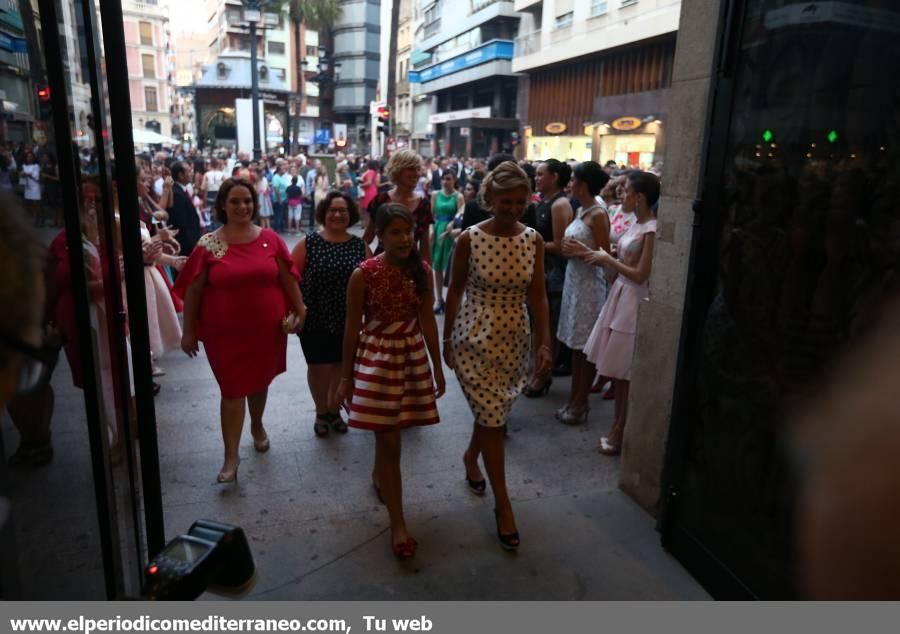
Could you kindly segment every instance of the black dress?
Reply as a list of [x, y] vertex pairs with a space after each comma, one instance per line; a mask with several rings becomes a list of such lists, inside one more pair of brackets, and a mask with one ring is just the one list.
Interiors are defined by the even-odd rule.
[[301, 286], [304, 302], [307, 307], [307, 318], [300, 336], [301, 345], [308, 364], [320, 364], [337, 363], [341, 361], [346, 308], [346, 294], [350, 277], [359, 264], [366, 259], [366, 248], [362, 239], [355, 236], [344, 242], [329, 242], [318, 233], [310, 233], [306, 239], [306, 261]]

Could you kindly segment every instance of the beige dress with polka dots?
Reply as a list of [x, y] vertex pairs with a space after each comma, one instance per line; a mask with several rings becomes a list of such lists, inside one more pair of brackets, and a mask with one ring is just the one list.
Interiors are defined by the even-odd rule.
[[493, 427], [503, 426], [512, 405], [526, 383], [530, 350], [531, 328], [526, 306], [526, 296], [533, 277], [537, 248], [537, 232], [530, 228], [513, 237], [491, 236], [475, 225], [468, 229], [471, 247], [465, 299], [454, 324], [452, 342], [456, 360], [455, 372], [478, 424]]

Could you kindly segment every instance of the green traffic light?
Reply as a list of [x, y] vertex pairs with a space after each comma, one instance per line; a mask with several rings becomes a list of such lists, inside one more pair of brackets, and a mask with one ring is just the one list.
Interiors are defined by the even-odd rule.
[[826, 137], [830, 143], [834, 143], [838, 140], [839, 136], [835, 130], [831, 130]]
[[768, 129], [767, 129], [763, 132], [762, 136], [763, 140], [767, 143], [771, 142], [771, 141], [774, 137], [774, 135], [772, 131]]

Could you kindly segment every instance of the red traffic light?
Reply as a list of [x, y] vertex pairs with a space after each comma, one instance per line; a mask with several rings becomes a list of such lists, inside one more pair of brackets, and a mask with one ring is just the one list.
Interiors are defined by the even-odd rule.
[[38, 97], [41, 101], [50, 101], [50, 91], [49, 87], [43, 87], [38, 89], [37, 93]]

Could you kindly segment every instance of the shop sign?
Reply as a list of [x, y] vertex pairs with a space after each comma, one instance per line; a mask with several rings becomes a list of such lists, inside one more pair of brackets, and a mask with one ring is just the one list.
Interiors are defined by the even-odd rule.
[[545, 131], [550, 134], [559, 134], [563, 133], [567, 129], [567, 125], [562, 122], [550, 122], [545, 127]]
[[486, 118], [490, 118], [492, 109], [488, 106], [466, 110], [452, 111], [433, 114], [429, 116], [429, 124], [433, 124], [444, 123], [450, 121], [465, 119]]
[[641, 118], [628, 116], [629, 117], [621, 117], [615, 120], [611, 124], [611, 128], [622, 131], [631, 131], [636, 130], [642, 126], [643, 122]]

